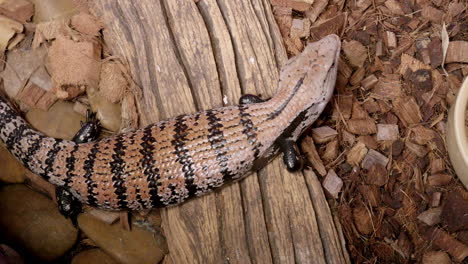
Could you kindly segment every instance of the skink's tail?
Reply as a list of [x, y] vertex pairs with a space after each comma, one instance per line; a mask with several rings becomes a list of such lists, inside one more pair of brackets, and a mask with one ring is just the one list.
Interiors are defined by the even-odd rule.
[[0, 139], [5, 145], [8, 150], [26, 167], [33, 172], [54, 183], [60, 184], [53, 174], [54, 170], [53, 165], [57, 151], [67, 145], [75, 143], [64, 140], [57, 139], [46, 136], [32, 128], [12, 107], [3, 93], [0, 97]]

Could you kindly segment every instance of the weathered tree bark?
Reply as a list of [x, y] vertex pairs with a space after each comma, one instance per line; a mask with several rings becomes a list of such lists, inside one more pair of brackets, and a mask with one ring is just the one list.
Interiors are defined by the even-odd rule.
[[[93, 11], [106, 23], [105, 40], [114, 55], [123, 57], [128, 63], [134, 80], [143, 90], [139, 103], [141, 126], [181, 114], [220, 106], [224, 103], [236, 104], [241, 93], [261, 94], [264, 98], [271, 96], [276, 91], [279, 69], [287, 59], [279, 31], [272, 15], [269, 0], [201, 0], [197, 2], [193, 0], [93, 0]], [[215, 193], [192, 200], [182, 205], [162, 211], [164, 232], [167, 238], [170, 254], [168, 261], [179, 263], [349, 263], [346, 251], [335, 227], [334, 221], [319, 182], [312, 171], [289, 174], [280, 159], [275, 159], [270, 165], [240, 182], [228, 186]]]

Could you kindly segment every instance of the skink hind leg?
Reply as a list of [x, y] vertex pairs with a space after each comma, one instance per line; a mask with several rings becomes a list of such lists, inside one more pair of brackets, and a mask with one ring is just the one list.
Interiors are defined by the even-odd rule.
[[[68, 187], [64, 186], [60, 186], [56, 188], [56, 196], [58, 204], [58, 208], [61, 214], [67, 218], [70, 218], [73, 224], [77, 227], [77, 220], [78, 214], [82, 213], [82, 204], [77, 198], [73, 196]], [[98, 138], [100, 131], [100, 124], [96, 117], [96, 114], [88, 110], [86, 118], [86, 122], [82, 123], [79, 131], [77, 132], [72, 140], [78, 144], [90, 142], [95, 140]]]
[[62, 186], [58, 186], [57, 188], [56, 186], [56, 194], [58, 205], [59, 212], [66, 218], [69, 218], [72, 222], [75, 227], [77, 227], [77, 219], [78, 215], [82, 212], [82, 205], [80, 201], [72, 195], [72, 193], [66, 188]]
[[302, 160], [301, 160], [299, 152], [296, 145], [294, 141], [290, 140], [291, 139], [280, 138], [276, 143], [283, 154], [283, 160], [288, 170], [292, 172], [295, 171], [299, 170], [302, 166]]
[[250, 94], [244, 94], [246, 95], [242, 95], [239, 100], [239, 104], [244, 105], [242, 104], [247, 104], [260, 103], [265, 101], [258, 96]]

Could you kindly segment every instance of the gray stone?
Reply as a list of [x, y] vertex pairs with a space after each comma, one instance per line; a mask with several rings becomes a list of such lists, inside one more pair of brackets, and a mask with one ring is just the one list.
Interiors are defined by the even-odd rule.
[[88, 89], [87, 92], [90, 105], [93, 112], [96, 112], [97, 117], [104, 128], [109, 130], [115, 132], [119, 131], [121, 124], [121, 105], [118, 103], [113, 103], [97, 92], [92, 91], [92, 89]]

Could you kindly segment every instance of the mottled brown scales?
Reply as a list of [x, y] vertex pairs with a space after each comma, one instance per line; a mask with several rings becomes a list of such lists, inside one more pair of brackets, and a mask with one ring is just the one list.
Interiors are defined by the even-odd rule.
[[295, 141], [306, 127], [310, 126], [317, 117], [331, 97], [336, 76], [336, 69], [340, 45], [339, 38], [333, 35], [307, 46], [303, 53], [288, 62], [281, 72], [278, 92], [274, 97], [266, 102], [240, 106], [230, 106], [179, 117], [148, 126], [133, 132], [115, 136], [94, 142], [77, 145], [69, 141], [62, 141], [47, 137], [32, 129], [11, 109], [6, 101], [0, 97], [0, 138], [14, 155], [35, 173], [41, 175], [56, 185], [64, 185], [83, 202], [106, 209], [126, 209], [137, 210], [170, 205], [180, 203], [193, 196], [201, 195], [230, 181], [240, 179], [256, 166], [259, 160], [268, 161], [276, 152], [278, 139], [288, 139]]
[[[90, 177], [91, 182], [101, 182], [104, 184], [97, 185], [92, 191], [98, 194], [96, 197], [98, 205], [103, 205], [107, 204], [112, 207], [117, 207], [118, 203], [117, 195], [115, 191], [114, 185], [114, 181], [111, 180], [108, 175], [112, 175], [110, 163], [112, 160], [112, 156], [113, 150], [115, 146], [115, 140], [105, 140], [95, 143], [99, 145], [98, 149], [101, 150], [96, 153], [92, 171], [94, 172]], [[87, 194], [89, 195], [89, 184], [88, 186]], [[77, 163], [76, 166], [80, 166]]]
[[124, 143], [126, 150], [127, 155], [126, 162], [126, 170], [129, 174], [128, 181], [130, 182], [126, 186], [129, 193], [128, 198], [131, 202], [133, 198], [144, 207], [148, 207], [151, 203], [150, 198], [148, 181], [145, 179], [144, 174], [142, 170], [138, 168], [139, 161], [143, 158], [141, 152], [140, 153], [141, 139], [142, 135], [137, 134], [132, 137], [126, 137]]
[[[223, 177], [220, 171], [219, 165], [216, 162], [216, 158], [215, 153], [207, 153], [207, 151], [211, 149], [211, 145], [208, 139], [209, 131], [203, 128], [209, 127], [209, 121], [206, 113], [199, 116], [198, 120], [192, 119], [187, 120], [186, 123], [189, 127], [192, 127], [192, 131], [187, 136], [187, 148], [192, 149], [197, 149], [200, 151], [190, 151], [189, 154], [194, 162], [194, 177], [193, 184], [197, 187], [196, 196], [211, 188], [209, 186], [220, 186], [223, 182]], [[198, 122], [198, 126], [194, 124]]]
[[50, 150], [52, 146], [55, 141], [55, 139], [49, 138], [45, 138], [42, 142], [39, 149], [33, 157], [33, 162], [35, 165], [33, 166], [37, 169], [36, 173], [40, 175], [41, 174], [45, 171], [41, 164], [44, 164], [46, 159], [47, 159], [47, 154]]
[[[76, 153], [75, 151], [75, 157], [76, 161], [74, 164], [74, 169], [72, 173], [75, 176], [71, 177], [70, 188], [76, 192], [82, 201], [87, 202], [88, 190], [87, 180], [83, 179], [83, 175], [85, 175], [84, 167], [84, 163], [91, 149], [91, 145], [87, 144], [80, 147]], [[103, 182], [102, 185], [108, 185]]]
[[63, 144], [63, 148], [57, 153], [56, 157], [57, 157], [54, 161], [53, 166], [53, 170], [57, 178], [57, 181], [61, 182], [65, 181], [67, 177], [66, 175], [67, 169], [67, 165], [66, 160], [71, 154], [73, 148], [73, 144], [65, 144], [67, 143]]

